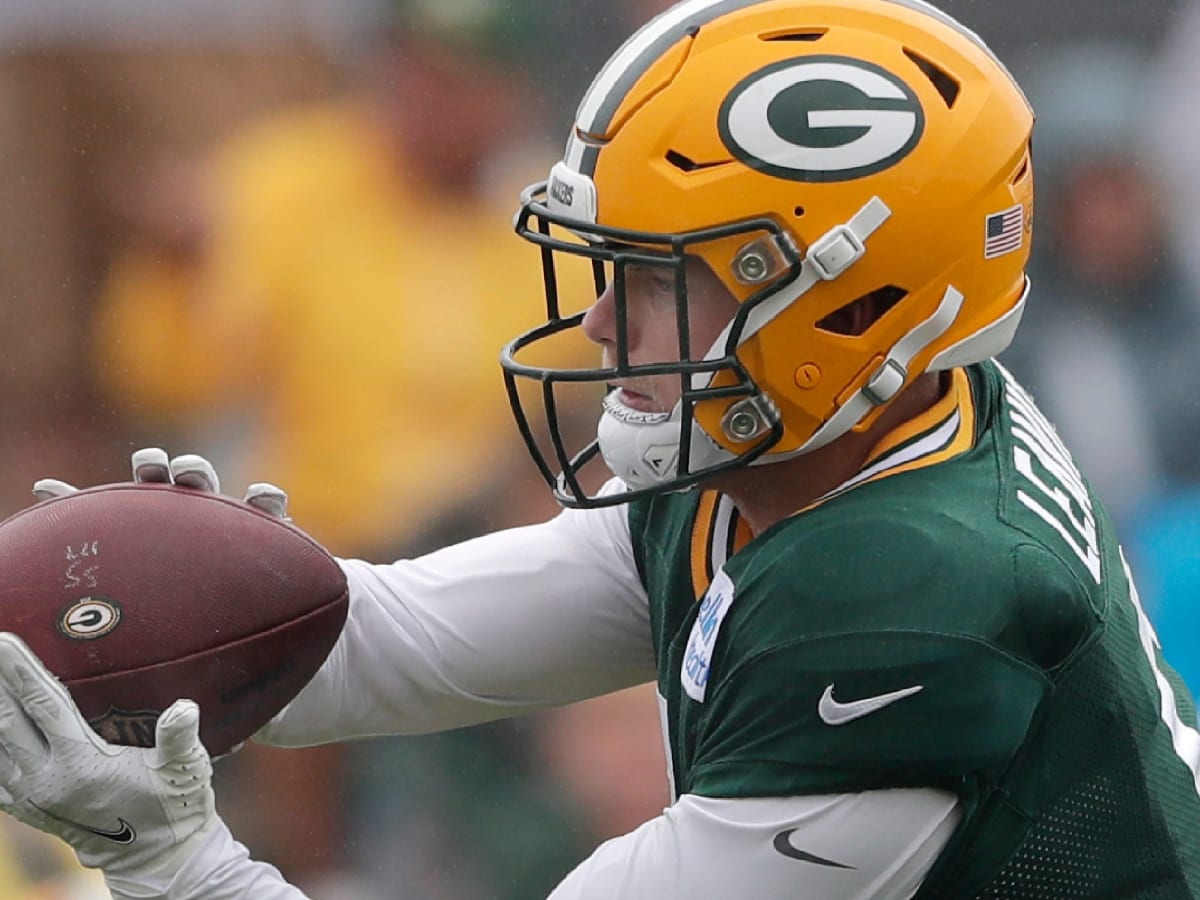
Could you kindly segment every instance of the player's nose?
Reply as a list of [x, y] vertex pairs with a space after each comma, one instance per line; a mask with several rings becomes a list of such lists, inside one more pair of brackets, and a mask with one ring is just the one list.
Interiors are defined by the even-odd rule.
[[611, 282], [587, 311], [582, 321], [582, 328], [586, 336], [593, 342], [602, 346], [607, 343], [616, 343], [616, 325], [614, 288]]

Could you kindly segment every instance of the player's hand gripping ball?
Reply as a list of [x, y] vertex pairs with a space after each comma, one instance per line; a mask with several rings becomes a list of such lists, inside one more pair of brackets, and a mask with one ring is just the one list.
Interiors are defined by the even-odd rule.
[[348, 594], [343, 570], [319, 544], [284, 520], [225, 495], [166, 484], [119, 483], [63, 494], [25, 509], [0, 524], [0, 631], [14, 631], [65, 685], [94, 730], [113, 743], [152, 746], [157, 716], [179, 698], [190, 698], [201, 706], [201, 739], [212, 756], [221, 756], [248, 738], [285, 706], [316, 672], [337, 639], [346, 618]]

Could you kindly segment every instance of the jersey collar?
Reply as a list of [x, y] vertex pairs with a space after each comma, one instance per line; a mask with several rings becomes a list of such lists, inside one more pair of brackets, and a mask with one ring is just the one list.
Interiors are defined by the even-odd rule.
[[[798, 516], [860, 486], [894, 475], [939, 464], [970, 450], [975, 442], [976, 409], [969, 378], [964, 368], [951, 370], [951, 387], [940, 400], [920, 415], [903, 423], [883, 436], [872, 450], [860, 471], [837, 487], [798, 511]], [[711, 489], [702, 493], [693, 525], [691, 553], [692, 580], [698, 596], [702, 596], [717, 571], [727, 559], [751, 541], [753, 536], [729, 498]]]
[[865, 465], [857, 474], [798, 512], [804, 512], [861, 485], [894, 475], [939, 464], [970, 450], [974, 446], [976, 410], [968, 376], [963, 368], [952, 369], [950, 388], [940, 400], [923, 413], [903, 423], [883, 436], [868, 455]]

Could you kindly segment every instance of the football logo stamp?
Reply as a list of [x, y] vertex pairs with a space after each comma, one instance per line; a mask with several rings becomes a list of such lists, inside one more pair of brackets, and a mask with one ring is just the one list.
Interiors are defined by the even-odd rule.
[[119, 625], [121, 617], [121, 606], [114, 600], [98, 596], [88, 596], [74, 602], [61, 612], [57, 623], [60, 633], [74, 640], [93, 640], [109, 633]]

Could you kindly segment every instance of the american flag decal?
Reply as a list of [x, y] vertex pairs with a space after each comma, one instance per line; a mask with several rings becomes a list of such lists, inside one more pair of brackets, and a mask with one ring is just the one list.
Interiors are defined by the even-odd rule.
[[1016, 205], [1004, 211], [988, 216], [986, 220], [985, 259], [992, 259], [1016, 251], [1022, 246], [1024, 239], [1024, 206]]

